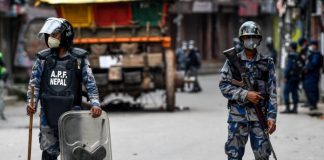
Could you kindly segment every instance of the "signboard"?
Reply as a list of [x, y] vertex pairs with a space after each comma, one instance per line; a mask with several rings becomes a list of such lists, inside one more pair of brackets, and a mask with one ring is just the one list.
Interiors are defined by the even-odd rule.
[[192, 11], [195, 13], [209, 13], [213, 12], [213, 3], [210, 1], [194, 1]]
[[99, 59], [99, 64], [100, 68], [106, 68], [106, 69], [111, 67], [112, 66], [121, 65], [121, 63], [117, 57], [107, 56], [100, 56]]
[[239, 16], [247, 17], [248, 16], [257, 16], [258, 14], [258, 6], [259, 8], [258, 2], [253, 1], [249, 0], [241, 0], [242, 5], [239, 7]]

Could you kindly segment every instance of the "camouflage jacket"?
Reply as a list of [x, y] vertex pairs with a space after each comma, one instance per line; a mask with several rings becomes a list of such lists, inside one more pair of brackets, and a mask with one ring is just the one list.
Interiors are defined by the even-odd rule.
[[[252, 60], [248, 60], [243, 50], [242, 52], [238, 53], [238, 56], [241, 61], [242, 67], [244, 67], [252, 84], [254, 85], [259, 83], [263, 83], [264, 87], [264, 91], [263, 96], [267, 97], [263, 103], [264, 108], [263, 108], [266, 112], [267, 120], [276, 121], [277, 111], [277, 102], [276, 87], [275, 66], [273, 61], [271, 57], [266, 57], [258, 53], [254, 57]], [[227, 59], [221, 71], [221, 80], [219, 84], [220, 89], [225, 98], [229, 100], [228, 106], [229, 110], [228, 122], [237, 122], [258, 121], [257, 116], [254, 109], [252, 104], [248, 102], [246, 98], [248, 91], [233, 83], [232, 82], [233, 79], [240, 80], [237, 76], [237, 72], [234, 76], [233, 72], [235, 72], [232, 66]], [[261, 77], [262, 81], [258, 81]]]
[[[85, 65], [83, 65], [82, 70], [82, 81], [85, 87], [92, 106], [100, 106], [98, 90], [96, 84], [93, 73], [88, 60], [89, 59], [85, 58]], [[32, 73], [30, 79], [28, 87], [27, 96], [27, 101], [30, 102], [31, 96], [31, 90], [30, 86], [32, 85], [36, 86], [34, 88], [34, 106], [37, 107], [37, 104], [40, 97], [39, 93], [41, 84], [41, 79], [43, 71], [45, 61], [38, 58], [37, 58], [32, 69]], [[71, 54], [68, 51], [67, 54]]]

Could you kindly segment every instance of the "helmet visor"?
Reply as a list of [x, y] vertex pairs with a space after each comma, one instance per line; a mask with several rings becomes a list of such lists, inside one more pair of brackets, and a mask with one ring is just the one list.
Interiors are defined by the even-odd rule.
[[53, 33], [58, 32], [62, 33], [64, 31], [63, 20], [56, 18], [48, 18], [38, 34], [38, 38], [40, 39], [44, 37], [44, 34], [49, 34], [49, 35]]

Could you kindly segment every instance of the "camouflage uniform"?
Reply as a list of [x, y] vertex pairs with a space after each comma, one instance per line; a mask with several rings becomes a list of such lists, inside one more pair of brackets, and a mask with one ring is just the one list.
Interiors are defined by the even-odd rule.
[[[251, 147], [257, 160], [268, 160], [271, 153], [269, 144], [265, 137], [264, 133], [263, 133], [254, 108], [252, 104], [247, 101], [246, 98], [248, 91], [232, 83], [232, 79], [236, 79], [233, 73], [233, 67], [227, 59], [221, 71], [221, 75], [222, 77], [219, 86], [222, 93], [229, 101], [228, 106], [229, 110], [228, 123], [228, 139], [225, 145], [225, 150], [229, 160], [241, 160], [244, 154], [245, 146], [249, 135], [250, 137]], [[271, 58], [265, 57], [258, 53], [256, 54], [252, 60], [248, 60], [243, 50], [238, 55], [242, 65], [246, 70], [252, 84], [257, 84], [254, 82], [259, 82], [256, 77], [260, 77], [259, 73], [267, 73], [267, 81], [264, 82], [266, 92], [264, 96], [269, 97], [263, 102], [266, 112], [267, 120], [276, 121], [277, 110], [276, 89], [275, 66], [273, 61]]]
[[[47, 123], [44, 106], [41, 106], [40, 115], [40, 133], [39, 135], [40, 147], [43, 151], [47, 151], [49, 154], [58, 156], [60, 152], [59, 148], [58, 131], [58, 130], [50, 127]], [[83, 65], [82, 70], [82, 81], [85, 86], [86, 89], [92, 106], [100, 106], [99, 99], [98, 91], [97, 89], [95, 80], [91, 69], [89, 66], [89, 62], [86, 57], [85, 60], [85, 65]], [[30, 102], [31, 96], [31, 92], [30, 85], [34, 85], [35, 86], [35, 90], [34, 95], [35, 93], [34, 103], [35, 101], [34, 107], [35, 105], [37, 109], [37, 103], [40, 98], [41, 95], [39, 95], [40, 87], [42, 79], [41, 79], [43, 71], [45, 61], [40, 59], [37, 59], [32, 69], [32, 73], [29, 84], [28, 93], [27, 91], [28, 102]], [[67, 54], [71, 54], [68, 51]], [[82, 59], [78, 59], [78, 61], [81, 60]]]

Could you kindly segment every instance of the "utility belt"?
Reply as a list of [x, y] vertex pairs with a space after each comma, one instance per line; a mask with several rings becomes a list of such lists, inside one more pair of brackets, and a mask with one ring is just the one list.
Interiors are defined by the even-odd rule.
[[43, 94], [53, 95], [58, 96], [67, 96], [72, 95], [72, 91], [67, 91], [57, 92], [48, 90], [48, 91], [43, 92]]
[[66, 112], [72, 110], [72, 109], [74, 106], [75, 96], [72, 94], [68, 92], [64, 92], [55, 94], [51, 94], [50, 92], [44, 92], [46, 93], [42, 93], [41, 101], [42, 105], [43, 108], [44, 106], [45, 115], [47, 122], [48, 125], [53, 128], [57, 128], [58, 126], [58, 121], [61, 115]]

